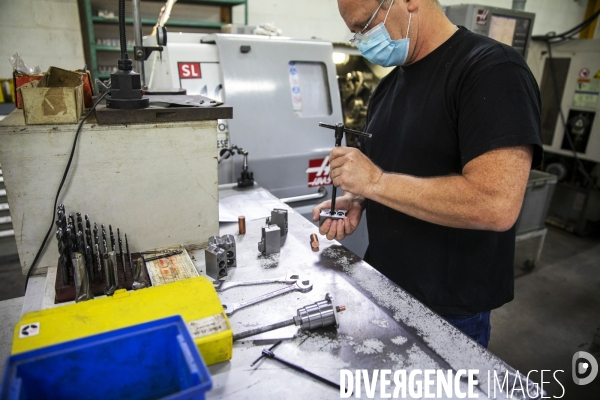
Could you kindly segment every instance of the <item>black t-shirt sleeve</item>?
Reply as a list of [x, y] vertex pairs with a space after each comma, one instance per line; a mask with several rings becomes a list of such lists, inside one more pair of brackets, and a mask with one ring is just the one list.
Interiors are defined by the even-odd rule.
[[533, 144], [534, 150], [532, 168], [540, 166], [543, 155], [541, 139], [541, 104], [538, 86], [530, 71], [526, 68], [510, 60], [507, 60], [473, 74], [463, 82], [459, 90], [458, 135], [462, 167], [475, 158], [491, 150], [504, 147]]

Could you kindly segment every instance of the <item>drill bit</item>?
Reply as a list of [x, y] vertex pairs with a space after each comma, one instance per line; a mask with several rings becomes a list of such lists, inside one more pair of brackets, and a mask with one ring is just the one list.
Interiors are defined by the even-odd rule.
[[[91, 224], [89, 218], [89, 217], [86, 213], [85, 217], [86, 223], [85, 231], [86, 237], [86, 243], [90, 248], [91, 259], [93, 260], [95, 259], [94, 250], [92, 239]], [[93, 272], [93, 266], [91, 269], [92, 269]]]
[[122, 268], [125, 277], [126, 273], [125, 268], [125, 261], [123, 249], [122, 244], [122, 240], [120, 236], [120, 231], [118, 227], [117, 229], [117, 235], [119, 247], [120, 257]]
[[84, 232], [83, 226], [81, 214], [82, 213], [78, 212], [76, 213], [77, 219], [77, 225], [78, 231]]
[[111, 246], [111, 251], [115, 252], [115, 239], [113, 230], [111, 225], [109, 225], [110, 236]]
[[58, 227], [56, 234], [58, 242], [59, 258], [59, 266], [61, 270], [62, 274], [62, 281], [64, 286], [67, 286], [69, 281], [68, 262], [65, 252], [65, 247], [64, 234], [62, 228]]
[[[104, 224], [102, 224], [101, 227], [102, 231], [102, 235], [104, 243], [108, 242], [107, 241], [106, 232]], [[106, 251], [106, 247], [105, 245], [105, 249]], [[107, 251], [103, 252], [106, 253], [106, 252]]]
[[96, 259], [98, 274], [99, 281], [101, 281], [102, 277], [102, 263], [100, 255], [99, 248], [97, 241], [96, 242], [95, 246], [96, 254]]
[[128, 241], [127, 234], [125, 234], [126, 251], [127, 251], [128, 260], [130, 268], [131, 275], [133, 276], [133, 265], [131, 253], [128, 245]]

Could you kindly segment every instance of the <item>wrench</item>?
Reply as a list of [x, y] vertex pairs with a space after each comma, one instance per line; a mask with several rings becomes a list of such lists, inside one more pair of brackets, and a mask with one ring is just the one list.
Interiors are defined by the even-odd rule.
[[235, 312], [239, 310], [250, 306], [276, 297], [281, 295], [295, 291], [299, 291], [303, 293], [306, 293], [312, 290], [313, 286], [308, 279], [303, 281], [297, 281], [292, 285], [260, 296], [242, 303], [233, 303], [227, 302], [221, 303], [224, 309], [227, 316], [232, 316]]
[[269, 279], [250, 281], [237, 281], [216, 280], [212, 282], [217, 292], [222, 292], [228, 289], [235, 287], [242, 286], [259, 285], [264, 284], [277, 283], [294, 284], [299, 278], [299, 274], [289, 274], [283, 277], [273, 279]]

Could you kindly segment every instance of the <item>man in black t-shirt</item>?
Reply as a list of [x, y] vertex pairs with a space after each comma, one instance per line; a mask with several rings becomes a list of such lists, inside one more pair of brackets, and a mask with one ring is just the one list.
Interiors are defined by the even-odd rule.
[[[489, 343], [490, 311], [513, 299], [513, 270], [516, 221], [522, 204], [530, 169], [539, 165], [542, 160], [539, 89], [522, 56], [512, 48], [454, 25], [447, 19], [436, 0], [338, 0], [341, 16], [355, 36], [353, 41], [365, 57], [375, 64], [398, 67], [382, 80], [371, 98], [365, 130], [374, 136], [365, 141], [363, 151], [345, 147], [335, 148], [330, 154], [331, 175], [334, 184], [346, 193], [336, 201], [338, 208], [348, 210], [347, 218], [340, 221], [326, 221], [319, 229], [329, 239], [341, 239], [354, 232], [366, 207], [369, 243], [365, 260], [411, 294], [484, 346]], [[330, 208], [330, 202], [325, 202], [313, 210], [315, 221], [321, 208]]]

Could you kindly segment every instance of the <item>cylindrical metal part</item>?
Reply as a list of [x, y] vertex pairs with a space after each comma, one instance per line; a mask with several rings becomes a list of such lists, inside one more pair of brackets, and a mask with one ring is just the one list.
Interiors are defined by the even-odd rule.
[[78, 302], [93, 299], [94, 297], [90, 289], [89, 280], [87, 274], [86, 267], [83, 255], [77, 252], [72, 254], [72, 262], [74, 271], [75, 289], [75, 301]]
[[331, 325], [336, 323], [334, 312], [334, 307], [332, 303], [326, 300], [322, 300], [315, 303], [298, 309], [297, 311], [297, 315], [300, 321], [301, 329], [313, 329]]
[[249, 330], [238, 334], [234, 334], [233, 341], [256, 335], [262, 333], [277, 329], [295, 324], [294, 318], [288, 320], [265, 326]]
[[119, 288], [118, 263], [117, 265], [116, 251], [112, 251], [108, 253], [108, 255], [112, 265], [113, 282], [115, 289]]
[[239, 234], [242, 235], [246, 233], [246, 227], [245, 216], [239, 216], [238, 219]]
[[310, 242], [312, 251], [316, 252], [319, 251], [319, 242], [318, 238], [316, 234], [311, 234], [310, 237]]

